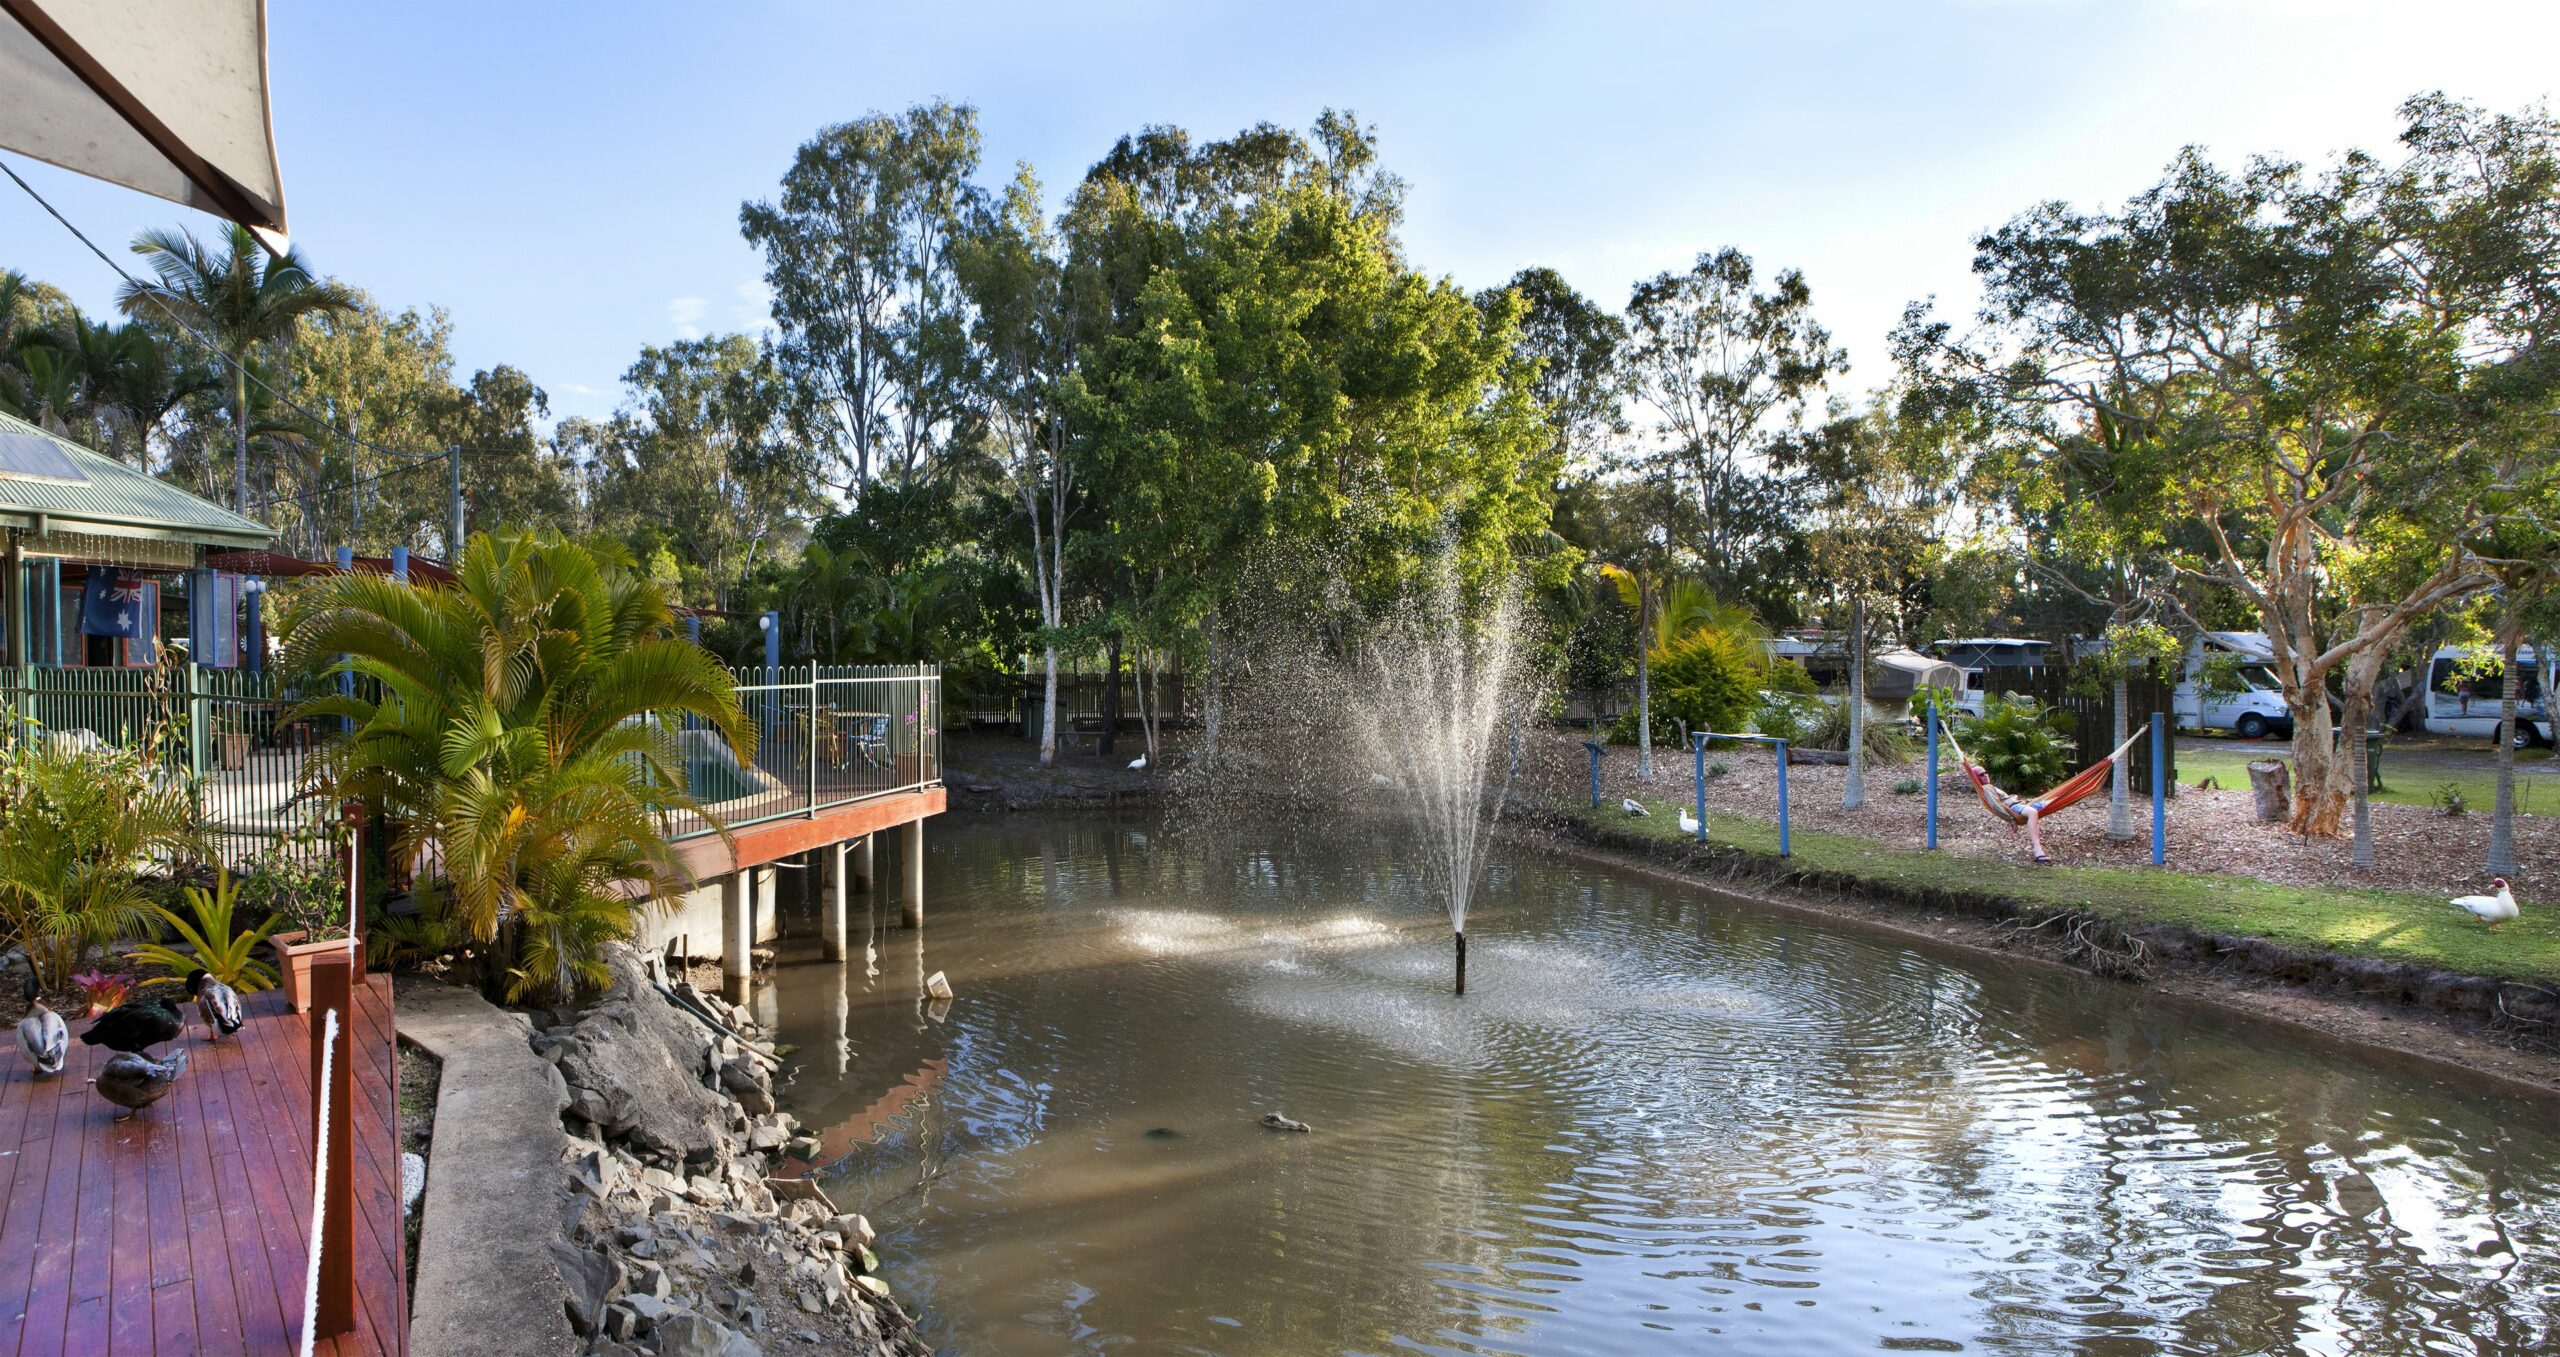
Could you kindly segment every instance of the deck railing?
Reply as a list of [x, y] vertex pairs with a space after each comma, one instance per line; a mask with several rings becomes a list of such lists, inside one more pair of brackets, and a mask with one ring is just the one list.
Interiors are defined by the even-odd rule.
[[[825, 666], [805, 665], [734, 670], [740, 701], [756, 740], [751, 757], [744, 757], [716, 732], [688, 720], [680, 732], [690, 793], [707, 814], [732, 829], [778, 818], [808, 815], [863, 799], [931, 786], [941, 781], [942, 678], [938, 665]], [[674, 829], [679, 839], [715, 832], [703, 816], [683, 815]]]
[[[304, 695], [265, 673], [171, 665], [160, 669], [0, 668], [0, 693], [17, 717], [0, 738], [57, 740], [143, 750], [163, 776], [186, 779], [197, 801], [197, 820], [215, 854], [236, 868], [273, 856], [318, 869], [336, 866], [343, 848], [337, 805], [306, 786], [306, 760], [339, 732], [336, 720], [287, 719]], [[937, 784], [941, 777], [942, 675], [935, 665], [802, 666], [732, 670], [755, 744], [745, 757], [717, 732], [690, 718], [678, 724], [689, 792], [706, 814], [682, 813], [671, 827], [679, 839], [715, 832], [711, 817], [732, 828]]]

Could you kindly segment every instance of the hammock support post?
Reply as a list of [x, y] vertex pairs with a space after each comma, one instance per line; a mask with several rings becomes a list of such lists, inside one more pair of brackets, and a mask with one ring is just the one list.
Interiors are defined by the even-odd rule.
[[1692, 735], [1697, 764], [1696, 781], [1698, 837], [1701, 842], [1706, 841], [1705, 771], [1704, 752], [1708, 739], [1721, 739], [1743, 743], [1763, 744], [1772, 747], [1776, 756], [1776, 787], [1778, 818], [1778, 855], [1783, 858], [1791, 856], [1791, 823], [1788, 772], [1789, 740], [1760, 734], [1697, 732]]
[[2154, 712], [2151, 719], [2151, 769], [2152, 813], [2151, 860], [2154, 865], [2166, 865], [2165, 817], [2166, 797], [2166, 721], [2163, 713]]
[[1708, 734], [1694, 731], [1691, 738], [1694, 759], [1693, 788], [1695, 800], [1695, 815], [1698, 825], [1696, 833], [1697, 840], [1702, 844], [1707, 841], [1704, 755]]
[[1779, 821], [1779, 857], [1791, 857], [1789, 797], [1788, 790], [1789, 742], [1781, 737], [1773, 741], [1776, 755], [1776, 781]]
[[1601, 800], [1601, 761], [1603, 746], [1597, 741], [1583, 741], [1583, 745], [1589, 753], [1589, 773], [1591, 804], [1594, 809], [1600, 808]]
[[1926, 722], [1925, 831], [1925, 847], [1933, 850], [1938, 847], [1939, 773], [1939, 714], [1937, 704], [1933, 701], [1927, 704]]

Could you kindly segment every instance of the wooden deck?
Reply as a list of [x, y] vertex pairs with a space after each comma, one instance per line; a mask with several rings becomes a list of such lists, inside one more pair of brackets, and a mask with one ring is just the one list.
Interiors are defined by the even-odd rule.
[[[61, 1077], [31, 1079], [13, 1039], [0, 1049], [0, 1357], [176, 1357], [181, 1354], [264, 1356], [299, 1351], [312, 1179], [309, 1042], [307, 1022], [271, 992], [250, 997], [244, 1030], [213, 1045], [189, 1008], [189, 1071], [165, 1100], [122, 1124], [86, 1081], [111, 1053], [75, 1043]], [[359, 1320], [356, 1330], [316, 1345], [322, 1355], [404, 1357], [406, 1323], [392, 1004], [388, 976], [359, 984], [353, 1035]]]

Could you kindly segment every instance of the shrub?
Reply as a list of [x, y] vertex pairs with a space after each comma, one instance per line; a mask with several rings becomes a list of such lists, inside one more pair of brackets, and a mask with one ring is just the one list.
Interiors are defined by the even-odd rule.
[[[1804, 748], [1841, 751], [1847, 750], [1850, 727], [1847, 696], [1843, 695], [1832, 701], [1817, 701], [1807, 708], [1807, 720], [1797, 744]], [[1864, 744], [1867, 757], [1872, 762], [1888, 765], [1900, 764], [1910, 758], [1915, 748], [1913, 737], [1897, 721], [1876, 719], [1871, 715], [1864, 725]]]
[[2070, 775], [2073, 741], [2067, 733], [2068, 715], [2020, 694], [2005, 694], [1988, 697], [1983, 717], [1962, 717], [1951, 723], [1965, 752], [2002, 789], [2019, 796], [2034, 796], [2060, 783]]
[[1823, 706], [1818, 698], [1774, 692], [1763, 695], [1763, 700], [1753, 719], [1753, 727], [1759, 733], [1800, 745], [1814, 718], [1814, 711]]
[[198, 847], [190, 788], [181, 780], [154, 776], [153, 760], [145, 752], [77, 743], [68, 738], [30, 736], [0, 756], [0, 939], [24, 947], [40, 987], [58, 990], [91, 952], [119, 939], [143, 936], [154, 926], [153, 903], [138, 872], [148, 864], [193, 856]]
[[1923, 780], [1916, 778], [1906, 777], [1896, 781], [1891, 789], [1894, 794], [1904, 796], [1916, 795], [1925, 790]]
[[133, 959], [165, 968], [173, 974], [152, 983], [172, 983], [193, 969], [202, 969], [213, 979], [243, 993], [273, 988], [277, 978], [271, 967], [249, 955], [254, 947], [269, 936], [278, 918], [270, 912], [259, 922], [242, 927], [235, 926], [235, 912], [241, 888], [227, 872], [220, 874], [211, 892], [195, 885], [184, 888], [193, 920], [160, 906], [153, 909], [185, 945], [186, 951], [156, 942], [136, 949]]
[[1819, 693], [1819, 688], [1802, 664], [1791, 658], [1780, 658], [1768, 665], [1764, 678], [1764, 686], [1767, 692], [1813, 698]]
[[1724, 632], [1702, 629], [1678, 640], [1668, 650], [1655, 652], [1652, 662], [1653, 708], [1656, 721], [1669, 720], [1695, 731], [1738, 732], [1759, 705], [1758, 674], [1749, 652]]
[[2459, 783], [2448, 781], [2436, 790], [2433, 799], [2440, 812], [2447, 817], [2458, 817], [2467, 814], [2467, 799]]

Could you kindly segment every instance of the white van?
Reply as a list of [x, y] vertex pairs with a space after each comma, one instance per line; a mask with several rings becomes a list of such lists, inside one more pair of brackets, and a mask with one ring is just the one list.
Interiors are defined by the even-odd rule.
[[[2205, 632], [2191, 640], [2181, 681], [2172, 693], [2173, 718], [2180, 728], [2194, 730], [2226, 730], [2248, 739], [2291, 735], [2294, 722], [2272, 669], [2272, 644], [2263, 632]], [[2242, 689], [2235, 693], [2205, 694], [2201, 680], [2208, 660], [2225, 654], [2239, 660], [2236, 674]]]
[[[2463, 661], [2480, 653], [2471, 647], [2446, 647], [2436, 652], [2429, 668], [2424, 727], [2429, 733], [2496, 738], [2499, 730], [2504, 673], [2472, 674], [2465, 670]], [[2517, 748], [2549, 747], [2554, 741], [2553, 717], [2544, 684], [2549, 672], [2532, 646], [2524, 646], [2518, 652], [2519, 674]]]

